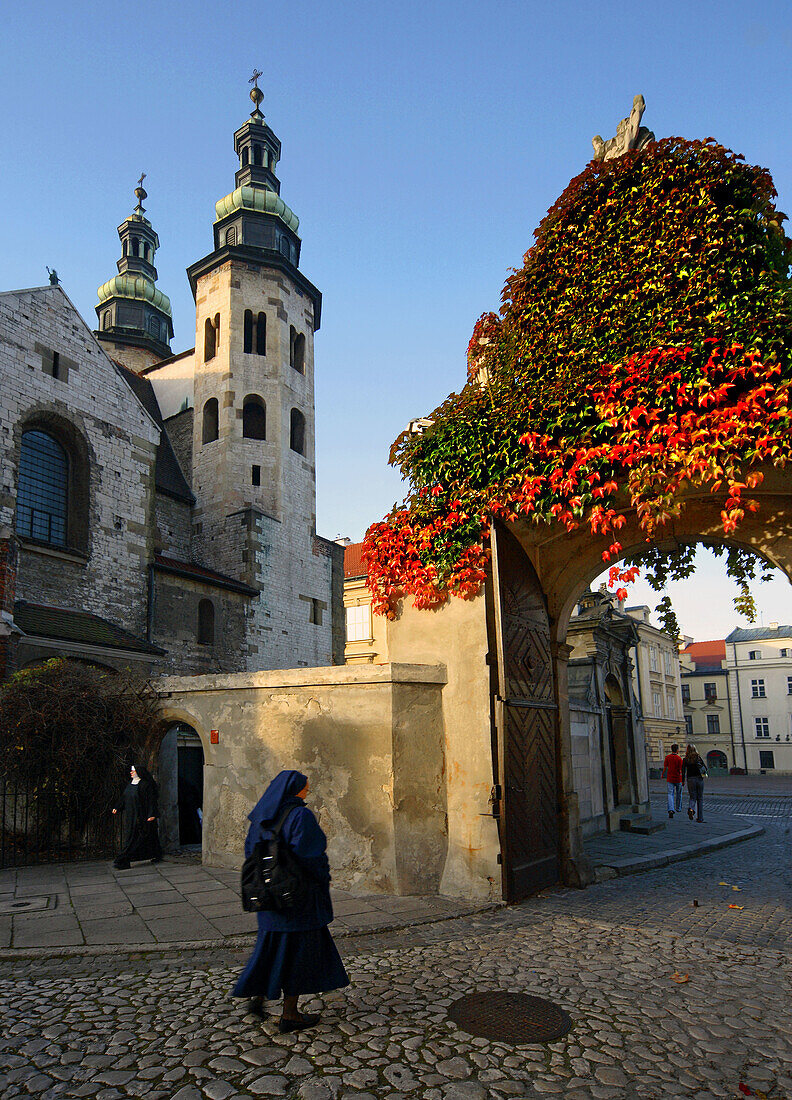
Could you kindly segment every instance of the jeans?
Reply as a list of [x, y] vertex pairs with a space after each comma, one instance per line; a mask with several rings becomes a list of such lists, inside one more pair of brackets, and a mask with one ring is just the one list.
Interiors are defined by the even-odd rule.
[[703, 822], [703, 796], [704, 782], [701, 777], [689, 777], [687, 781], [688, 785], [689, 799], [689, 810], [697, 810], [696, 814], [698, 822]]
[[682, 805], [682, 782], [667, 782], [667, 803], [669, 812], [680, 812]]

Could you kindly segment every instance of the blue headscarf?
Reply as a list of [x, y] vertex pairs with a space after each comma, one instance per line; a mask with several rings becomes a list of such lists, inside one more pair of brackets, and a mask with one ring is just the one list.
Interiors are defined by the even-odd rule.
[[296, 804], [301, 801], [296, 797], [299, 791], [303, 790], [308, 781], [306, 776], [294, 770], [283, 770], [272, 781], [256, 805], [248, 816], [251, 826], [259, 826], [274, 823], [288, 803]]

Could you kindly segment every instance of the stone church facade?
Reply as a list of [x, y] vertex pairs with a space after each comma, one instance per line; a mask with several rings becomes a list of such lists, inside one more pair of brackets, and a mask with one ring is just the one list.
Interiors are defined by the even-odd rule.
[[343, 662], [343, 547], [315, 534], [314, 334], [321, 318], [321, 294], [299, 270], [298, 220], [282, 200], [276, 170], [281, 145], [259, 111], [260, 91], [253, 89], [254, 112], [233, 137], [239, 162], [234, 190], [217, 204], [212, 251], [187, 269], [196, 304], [196, 347], [173, 355], [170, 300], [157, 286], [157, 235], [145, 214], [143, 176], [136, 190], [137, 206], [118, 228], [121, 245], [118, 274], [99, 287], [98, 330], [91, 332], [56, 279], [48, 286], [0, 294], [0, 414], [4, 425], [0, 518], [0, 675], [58, 654], [111, 667], [184, 674], [318, 666]]

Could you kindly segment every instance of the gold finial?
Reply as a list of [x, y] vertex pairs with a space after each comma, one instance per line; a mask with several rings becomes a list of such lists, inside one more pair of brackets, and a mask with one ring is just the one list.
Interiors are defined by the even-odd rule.
[[261, 103], [264, 97], [258, 86], [258, 79], [264, 74], [255, 68], [252, 75], [247, 82], [253, 85], [250, 93], [250, 97], [254, 105], [254, 110], [250, 115], [255, 118], [264, 118], [259, 109]]
[[146, 173], [142, 172], [137, 185], [134, 191], [134, 193], [138, 200], [138, 202], [135, 208], [135, 213], [141, 215], [144, 213], [144, 208], [142, 205], [143, 200], [147, 198], [147, 193], [143, 187], [143, 182], [146, 177]]

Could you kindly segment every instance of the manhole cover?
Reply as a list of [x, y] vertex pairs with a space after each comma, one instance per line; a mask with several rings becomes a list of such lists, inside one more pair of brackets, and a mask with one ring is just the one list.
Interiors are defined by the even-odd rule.
[[7, 898], [0, 899], [0, 914], [11, 914], [28, 912], [47, 909], [54, 907], [54, 895], [47, 896], [29, 896], [21, 899]]
[[449, 1018], [461, 1029], [476, 1036], [498, 1041], [516, 1044], [552, 1042], [566, 1035], [572, 1027], [571, 1016], [553, 1002], [533, 996], [522, 994], [495, 991], [476, 993], [464, 996], [452, 1004], [449, 1011]]

